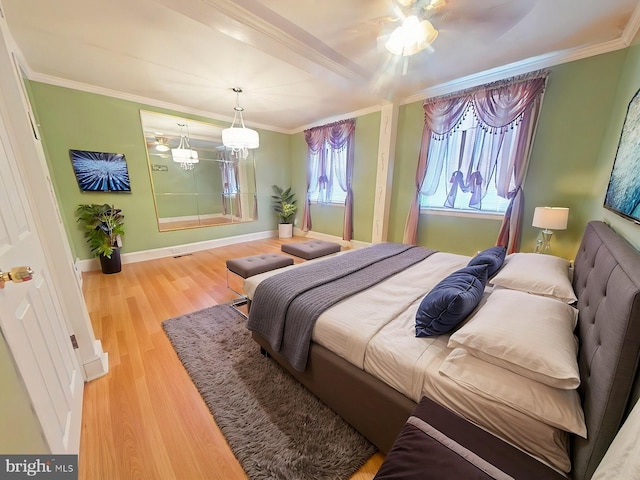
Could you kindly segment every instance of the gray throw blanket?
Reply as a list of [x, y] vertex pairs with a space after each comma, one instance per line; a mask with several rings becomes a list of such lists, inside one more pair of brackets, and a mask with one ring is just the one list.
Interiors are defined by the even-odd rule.
[[341, 300], [366, 289], [425, 259], [435, 251], [403, 244], [380, 243], [274, 275], [262, 281], [257, 287], [252, 301], [248, 322], [248, 328], [265, 338], [274, 350], [280, 352], [296, 370], [303, 371], [306, 366], [312, 331], [316, 321], [322, 312]]

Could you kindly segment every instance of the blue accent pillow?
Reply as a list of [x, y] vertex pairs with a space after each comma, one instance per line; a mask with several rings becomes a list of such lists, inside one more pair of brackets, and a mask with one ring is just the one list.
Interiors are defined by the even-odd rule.
[[416, 337], [436, 336], [452, 330], [474, 310], [482, 298], [487, 280], [488, 264], [482, 264], [463, 268], [451, 274], [436, 285], [423, 299], [416, 314]]
[[482, 265], [488, 265], [488, 272], [487, 274], [490, 279], [502, 266], [506, 255], [506, 248], [503, 246], [495, 246], [478, 253], [475, 257], [471, 259], [467, 266]]

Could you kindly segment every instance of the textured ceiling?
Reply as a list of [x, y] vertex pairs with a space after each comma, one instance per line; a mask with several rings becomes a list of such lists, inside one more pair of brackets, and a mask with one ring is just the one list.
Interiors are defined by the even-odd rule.
[[638, 30], [640, 7], [636, 0], [449, 0], [429, 18], [440, 33], [430, 49], [407, 59], [391, 56], [382, 45], [396, 24], [391, 0], [111, 0], [3, 0], [5, 18], [20, 50], [25, 68], [31, 79], [134, 99], [226, 120], [232, 117], [235, 95], [230, 89], [236, 85], [245, 89], [240, 98], [247, 124], [288, 132], [325, 120], [376, 107], [391, 100], [400, 103], [623, 47], [630, 43]]

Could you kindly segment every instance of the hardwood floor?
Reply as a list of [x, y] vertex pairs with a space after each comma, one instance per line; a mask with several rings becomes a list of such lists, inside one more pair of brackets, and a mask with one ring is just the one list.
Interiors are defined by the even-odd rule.
[[[226, 259], [271, 252], [280, 252], [281, 240], [267, 239], [208, 250], [186, 255], [123, 265], [122, 273], [110, 275], [94, 272], [85, 273], [83, 291], [96, 335], [109, 355], [110, 370], [108, 374], [85, 385], [79, 465], [79, 478], [86, 480], [156, 479], [221, 480], [245, 479], [245, 475], [160, 326], [163, 320], [232, 300], [235, 295], [226, 288]], [[357, 480], [372, 479], [384, 458], [377, 453], [351, 478]]]

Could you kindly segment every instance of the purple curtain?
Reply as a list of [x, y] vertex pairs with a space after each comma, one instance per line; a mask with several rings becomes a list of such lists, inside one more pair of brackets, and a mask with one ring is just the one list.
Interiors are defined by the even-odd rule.
[[[451, 185], [445, 205], [453, 207], [458, 190], [472, 193], [469, 207], [479, 209], [493, 174], [499, 195], [510, 200], [496, 244], [506, 246], [510, 254], [517, 250], [521, 233], [521, 220], [524, 200], [521, 187], [528, 164], [531, 144], [548, 72], [542, 71], [494, 83], [446, 97], [427, 100], [424, 105], [425, 123], [416, 177], [416, 194], [409, 213], [403, 242], [416, 244], [420, 193], [427, 195], [435, 193], [442, 174], [443, 165], [452, 154], [458, 155], [458, 170], [454, 172], [450, 181]], [[471, 138], [450, 135], [469, 113], [475, 115], [480, 127]], [[513, 125], [519, 125], [519, 135], [514, 134]], [[466, 150], [464, 142], [473, 142]], [[497, 165], [499, 155], [502, 161]]]
[[[450, 136], [448, 135], [461, 121], [468, 107], [469, 95], [450, 97], [426, 101], [423, 107], [425, 120], [415, 180], [415, 194], [411, 204], [404, 232], [403, 243], [417, 245], [417, 232], [420, 207], [419, 203], [420, 193], [424, 186], [429, 192], [433, 193], [437, 187], [437, 183], [442, 171], [443, 163], [447, 156]], [[438, 153], [431, 159], [428, 154], [432, 138], [438, 140], [446, 140], [436, 148]]]
[[302, 230], [306, 232], [312, 228], [312, 224], [310, 210], [310, 195], [318, 189], [321, 168], [325, 163], [324, 155], [325, 131], [320, 127], [309, 129], [304, 131], [305, 135], [305, 139], [308, 145], [307, 178], [307, 189], [305, 197], [305, 203], [303, 213], [303, 217]]
[[[346, 194], [343, 228], [343, 239], [348, 241], [352, 240], [353, 224], [353, 197], [352, 186], [354, 157], [355, 119], [349, 119], [330, 124], [305, 130], [305, 139], [309, 147], [306, 202], [303, 220], [303, 230], [308, 231], [311, 227], [310, 202], [310, 195], [318, 191], [322, 193], [326, 202], [330, 200], [332, 184], [327, 180], [334, 174], [340, 187]], [[338, 160], [344, 152], [347, 160], [343, 163]], [[331, 157], [327, 158], [326, 146], [329, 146], [328, 153]], [[330, 173], [329, 168], [334, 169]]]
[[524, 197], [522, 187], [529, 160], [532, 141], [542, 102], [542, 97], [548, 72], [511, 85], [499, 84], [482, 92], [477, 92], [474, 96], [479, 118], [492, 129], [504, 132], [514, 122], [520, 124], [520, 135], [515, 139], [514, 146], [505, 160], [504, 155], [501, 167], [497, 172], [496, 182], [498, 195], [511, 201], [505, 213], [496, 244], [505, 246], [510, 254], [518, 250], [522, 231], [522, 217], [524, 206]]

